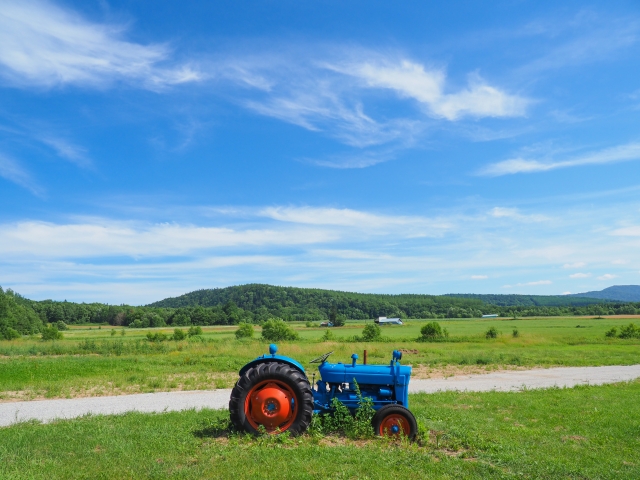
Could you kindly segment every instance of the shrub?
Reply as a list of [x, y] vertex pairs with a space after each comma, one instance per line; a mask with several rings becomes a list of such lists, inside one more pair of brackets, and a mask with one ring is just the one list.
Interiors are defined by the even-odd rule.
[[182, 329], [176, 328], [174, 329], [173, 340], [178, 341], [183, 340], [186, 338], [186, 334], [185, 333]]
[[517, 328], [514, 328], [512, 334], [513, 338], [515, 338], [519, 337], [519, 332]]
[[110, 334], [112, 337], [116, 335], [116, 333], [115, 329], [112, 329], [110, 333]]
[[344, 326], [346, 322], [345, 317], [346, 316], [338, 314], [333, 322], [333, 326], [336, 327], [340, 327]]
[[54, 340], [58, 340], [63, 338], [63, 334], [55, 327], [57, 326], [49, 325], [48, 326], [44, 328], [42, 332], [41, 337], [43, 341]]
[[630, 323], [629, 325], [621, 327], [620, 330], [619, 338], [627, 339], [628, 338], [640, 338], [640, 329], [634, 323]]
[[57, 329], [60, 331], [68, 330], [68, 328], [65, 322], [61, 320], [58, 320], [56, 324]]
[[152, 342], [162, 342], [167, 340], [168, 338], [169, 337], [165, 334], [161, 332], [154, 333], [148, 332], [146, 336], [149, 341]]
[[144, 324], [143, 323], [140, 319], [136, 319], [130, 324], [129, 325], [130, 328], [144, 328]]
[[605, 337], [615, 338], [617, 335], [617, 328], [615, 327], [613, 327], [605, 333]]
[[188, 331], [187, 335], [190, 337], [197, 336], [199, 336], [203, 334], [202, 328], [199, 326], [191, 326]]
[[306, 320], [305, 325], [308, 328], [312, 328], [314, 326], [312, 322], [311, 321], [307, 321]]
[[298, 334], [288, 325], [281, 319], [277, 318], [272, 318], [264, 323], [262, 327], [262, 338], [269, 341], [294, 340], [298, 339]]
[[498, 334], [498, 332], [496, 328], [492, 326], [486, 331], [485, 336], [488, 339], [493, 339], [497, 338]]
[[377, 324], [373, 323], [368, 323], [364, 328], [362, 334], [362, 340], [367, 341], [373, 341], [377, 340], [381, 338], [381, 332], [380, 328]]
[[321, 338], [321, 341], [330, 341], [335, 340], [335, 335], [328, 329], [327, 329]]
[[443, 337], [443, 332], [439, 323], [434, 321], [435, 322], [429, 322], [424, 325], [421, 329], [422, 338], [429, 340]]
[[11, 340], [21, 338], [22, 335], [16, 330], [10, 327], [7, 327], [7, 328], [1, 331], [0, 332], [0, 337], [1, 337], [7, 340]]
[[235, 333], [235, 335], [237, 339], [246, 338], [252, 338], [254, 335], [254, 326], [248, 323], [240, 323], [238, 328]]

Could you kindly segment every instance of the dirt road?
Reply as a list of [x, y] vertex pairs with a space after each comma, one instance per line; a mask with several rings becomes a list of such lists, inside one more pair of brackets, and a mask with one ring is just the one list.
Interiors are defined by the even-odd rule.
[[[231, 389], [219, 389], [221, 390], [166, 392], [116, 396], [17, 402], [0, 404], [0, 427], [32, 419], [48, 422], [58, 419], [68, 419], [90, 414], [112, 415], [130, 411], [147, 412], [160, 412], [207, 408], [220, 409], [227, 408]], [[571, 387], [584, 384], [594, 385], [627, 381], [640, 378], [640, 364], [630, 366], [572, 367], [511, 371], [450, 377], [445, 379], [412, 379], [410, 385], [410, 393], [431, 393], [448, 390], [469, 391], [515, 391], [526, 389], [561, 387]]]

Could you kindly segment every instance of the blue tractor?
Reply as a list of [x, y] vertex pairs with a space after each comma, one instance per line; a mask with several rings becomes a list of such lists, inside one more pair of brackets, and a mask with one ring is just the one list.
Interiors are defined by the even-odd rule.
[[237, 429], [256, 433], [263, 427], [268, 433], [289, 432], [294, 435], [303, 433], [310, 424], [313, 414], [333, 413], [332, 401], [336, 398], [353, 412], [359, 407], [356, 383], [363, 397], [371, 398], [375, 412], [372, 421], [376, 435], [397, 436], [403, 435], [411, 439], [417, 434], [417, 424], [415, 418], [408, 408], [408, 388], [412, 367], [399, 364], [403, 353], [393, 351], [391, 363], [387, 365], [375, 365], [357, 364], [358, 355], [353, 353], [351, 364], [330, 363], [326, 360], [333, 352], [326, 353], [310, 362], [319, 364], [318, 370], [321, 378], [312, 386], [302, 365], [292, 358], [276, 354], [277, 346], [271, 343], [268, 354], [260, 356], [243, 366], [239, 373], [239, 378], [232, 391], [229, 406], [231, 420]]

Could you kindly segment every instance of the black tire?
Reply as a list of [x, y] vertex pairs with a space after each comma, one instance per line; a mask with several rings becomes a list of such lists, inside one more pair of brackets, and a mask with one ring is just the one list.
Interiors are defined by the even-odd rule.
[[255, 434], [259, 433], [247, 417], [245, 410], [247, 402], [247, 395], [259, 384], [269, 380], [284, 383], [294, 395], [294, 401], [297, 405], [297, 411], [292, 423], [286, 428], [280, 431], [287, 431], [294, 436], [303, 433], [310, 424], [313, 412], [313, 397], [311, 387], [307, 378], [303, 373], [287, 364], [278, 362], [270, 362], [260, 364], [247, 370], [238, 380], [232, 391], [229, 404], [230, 418], [236, 429]]
[[389, 435], [394, 435], [387, 430], [383, 431], [383, 427], [385, 420], [389, 417], [401, 418], [403, 429], [407, 438], [413, 441], [418, 431], [417, 422], [410, 410], [400, 405], [386, 405], [375, 413], [372, 419], [372, 424], [376, 435], [380, 436]]

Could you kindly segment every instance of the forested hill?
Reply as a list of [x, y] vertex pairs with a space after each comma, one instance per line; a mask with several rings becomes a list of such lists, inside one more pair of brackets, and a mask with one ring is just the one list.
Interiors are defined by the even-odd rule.
[[[485, 303], [500, 306], [551, 306], [555, 307], [568, 306], [582, 306], [602, 303], [606, 303], [608, 297], [597, 297], [589, 298], [587, 293], [575, 295], [533, 295], [511, 294], [446, 294], [446, 296], [457, 298], [463, 298], [480, 300]], [[598, 292], [588, 292], [591, 293], [600, 293]], [[640, 301], [640, 297], [639, 299], [634, 301]]]
[[612, 286], [599, 291], [594, 291], [570, 295], [573, 297], [590, 297], [598, 299], [598, 301], [606, 300], [626, 302], [640, 302], [640, 285], [619, 285], [617, 286]]
[[477, 299], [455, 298], [441, 296], [410, 294], [393, 295], [356, 293], [318, 289], [274, 286], [263, 284], [248, 284], [223, 288], [198, 290], [178, 297], [170, 298], [147, 305], [151, 307], [213, 307], [225, 305], [231, 302], [240, 308], [254, 313], [269, 312], [284, 317], [303, 317], [326, 318], [327, 312], [334, 307], [347, 318], [357, 319], [372, 318], [379, 316], [396, 316], [420, 318], [430, 318], [434, 315], [456, 314], [474, 316], [479, 316], [487, 306]]
[[[275, 316], [288, 321], [294, 320], [316, 322], [328, 319], [330, 315], [345, 319], [366, 319], [381, 316], [409, 318], [477, 318], [488, 313], [495, 313], [503, 317], [520, 316], [550, 316], [634, 314], [640, 313], [640, 303], [608, 302], [601, 300], [583, 299], [565, 296], [559, 298], [576, 302], [572, 305], [554, 306], [548, 303], [549, 297], [514, 295], [499, 295], [468, 298], [468, 296], [394, 295], [365, 294], [316, 289], [309, 289], [254, 284], [209, 290], [199, 290], [179, 297], [166, 299], [148, 306], [108, 305], [97, 303], [79, 303], [48, 300], [40, 301], [29, 300], [10, 290], [4, 291], [0, 286], [0, 339], [9, 339], [40, 332], [49, 322], [64, 330], [67, 324], [105, 324], [138, 328], [199, 325], [230, 325], [242, 322], [261, 323]], [[497, 301], [519, 303], [515, 305], [500, 305]], [[592, 304], [584, 305], [585, 300]]]

